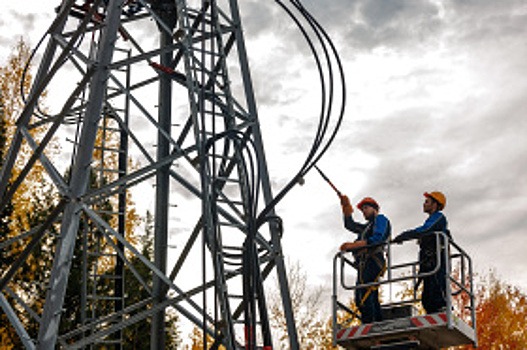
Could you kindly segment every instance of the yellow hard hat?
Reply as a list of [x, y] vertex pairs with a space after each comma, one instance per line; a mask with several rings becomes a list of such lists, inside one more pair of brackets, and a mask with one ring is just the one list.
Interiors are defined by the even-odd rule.
[[439, 210], [441, 210], [445, 208], [446, 204], [446, 199], [445, 195], [441, 192], [437, 191], [432, 191], [434, 192], [425, 192], [424, 195], [426, 197], [432, 198], [434, 200], [439, 204]]

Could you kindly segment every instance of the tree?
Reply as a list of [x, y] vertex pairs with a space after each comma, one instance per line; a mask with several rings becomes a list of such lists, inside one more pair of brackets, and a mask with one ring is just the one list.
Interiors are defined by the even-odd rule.
[[[493, 271], [488, 275], [482, 282], [476, 293], [476, 310], [478, 345], [478, 349], [486, 350], [501, 349], [523, 349], [527, 348], [527, 330], [526, 326], [527, 314], [527, 295], [518, 288], [499, 280]], [[473, 346], [461, 346], [456, 349], [473, 349]]]
[[[503, 282], [496, 277], [495, 273], [491, 271], [487, 276], [481, 278], [474, 292], [476, 309], [476, 329], [478, 340], [478, 349], [488, 350], [501, 349], [523, 349], [527, 347], [527, 332], [526, 323], [527, 317], [527, 295], [517, 287]], [[465, 293], [461, 293], [453, 297], [452, 302], [456, 315], [470, 324], [470, 310], [466, 307], [469, 303], [469, 296]], [[410, 296], [413, 292], [411, 287], [407, 285], [407, 289], [402, 291], [399, 296]], [[463, 345], [452, 348], [457, 350], [474, 349], [473, 345]], [[453, 270], [454, 279], [459, 280], [459, 266]], [[421, 305], [417, 303], [416, 307], [424, 314]]]
[[[3, 94], [4, 95], [2, 90], [0, 90], [0, 167], [2, 166], [6, 151], [7, 135], [7, 121], [5, 115]], [[7, 237], [9, 230], [9, 218], [12, 214], [13, 210], [12, 203], [11, 200], [0, 214], [0, 237]], [[0, 344], [2, 344], [2, 349], [13, 349], [15, 345], [12, 341], [13, 336], [11, 328], [0, 327]], [[8, 258], [4, 250], [0, 250], [0, 269], [4, 270]], [[0, 313], [0, 324], [7, 324], [7, 318], [4, 313]]]
[[[2, 148], [5, 156], [13, 134], [16, 121], [24, 105], [21, 89], [28, 91], [31, 83], [30, 64], [26, 64], [30, 57], [30, 51], [24, 41], [20, 40], [15, 47], [6, 65], [0, 67], [0, 104], [2, 108], [2, 126], [5, 131]], [[26, 213], [35, 211], [34, 207], [38, 205], [39, 200], [49, 195], [50, 187], [44, 175], [43, 166], [37, 162], [19, 189], [14, 195], [12, 201], [14, 211], [9, 218], [11, 231], [26, 230], [30, 227]], [[33, 152], [25, 142], [21, 149], [20, 156], [13, 170], [12, 179], [17, 177], [26, 161]], [[42, 132], [43, 128], [33, 128], [29, 131], [33, 138], [38, 139]], [[55, 151], [58, 147], [56, 142], [52, 142], [48, 151]]]
[[[185, 350], [201, 350], [205, 349], [204, 341], [203, 336], [203, 331], [197, 327], [194, 327], [190, 336], [190, 339], [192, 342], [191, 346], [186, 348]], [[207, 335], [207, 349], [210, 349], [214, 343], [214, 339], [209, 335]], [[217, 348], [220, 350], [225, 350], [225, 346], [221, 345]]]
[[[4, 242], [25, 232], [31, 227], [35, 227], [42, 223], [55, 203], [55, 198], [51, 188], [43, 175], [42, 166], [38, 163], [27, 177], [27, 181], [21, 185], [19, 189], [0, 213], [0, 241]], [[2, 164], [12, 137], [16, 120], [23, 106], [23, 100], [19, 90], [21, 85], [26, 92], [30, 87], [31, 76], [29, 72], [29, 65], [25, 68], [30, 55], [29, 49], [21, 39], [15, 47], [6, 64], [0, 68], [0, 166]], [[41, 258], [52, 245], [52, 235], [48, 235], [35, 248], [8, 285], [6, 291], [18, 296], [25, 306], [39, 312], [42, 306], [37, 297], [45, 292], [45, 286], [41, 283], [46, 277], [47, 271], [43, 266], [44, 262]], [[25, 237], [5, 245], [1, 250], [0, 270], [5, 271], [18, 256], [32, 237]], [[4, 349], [18, 348], [22, 346], [14, 330], [10, 327], [5, 314], [0, 313], [0, 338]], [[20, 172], [31, 151], [27, 144], [23, 144], [20, 156], [13, 170], [12, 179], [16, 178]], [[21, 311], [22, 303], [17, 301], [15, 311], [19, 311], [19, 315], [30, 333], [37, 328], [36, 322], [29, 317], [27, 312]], [[37, 128], [30, 130], [30, 134], [37, 139], [42, 130]], [[7, 292], [6, 297], [9, 301], [13, 300]]]
[[[324, 349], [327, 344], [331, 344], [331, 323], [326, 322], [325, 318], [321, 313], [320, 307], [323, 289], [321, 287], [314, 289], [310, 289], [307, 284], [307, 275], [302, 270], [299, 262], [288, 267], [288, 280], [294, 317], [298, 334], [298, 340], [303, 349]], [[284, 314], [280, 300], [276, 297], [277, 291], [268, 297], [270, 305], [270, 311], [269, 315], [272, 328], [275, 330], [276, 334], [274, 341], [279, 343], [277, 348], [287, 348], [289, 344], [287, 329], [287, 325], [285, 321]]]
[[[151, 333], [151, 323], [149, 318], [130, 327], [126, 328], [123, 334], [123, 349], [148, 349], [150, 346], [150, 337], [144, 336]], [[166, 333], [166, 349], [176, 349], [181, 342], [181, 338], [179, 328], [179, 316], [174, 312], [167, 312], [167, 316], [165, 325]], [[151, 261], [153, 257], [153, 218], [151, 214], [147, 212], [145, 224], [145, 234], [141, 239], [142, 251], [140, 253]], [[135, 278], [131, 278], [127, 280], [128, 292], [127, 304], [132, 304], [148, 298], [150, 296], [141, 283]], [[142, 278], [147, 284], [151, 284], [153, 279], [153, 273], [136, 257], [132, 257], [131, 263]]]

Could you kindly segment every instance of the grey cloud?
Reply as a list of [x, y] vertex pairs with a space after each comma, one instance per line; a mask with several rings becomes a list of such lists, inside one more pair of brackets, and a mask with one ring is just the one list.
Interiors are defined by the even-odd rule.
[[275, 28], [280, 25], [280, 21], [277, 20], [276, 16], [278, 8], [271, 2], [256, 1], [252, 1], [240, 2], [240, 11], [243, 18], [243, 27], [248, 39], [252, 39], [268, 32], [270, 28]]
[[258, 102], [260, 106], [286, 105], [294, 103], [299, 99], [304, 92], [301, 88], [291, 87], [289, 81], [296, 78], [296, 71], [300, 67], [292, 67], [292, 59], [285, 54], [278, 52], [268, 53], [267, 57], [251, 57], [252, 65], [252, 69], [251, 73], [253, 77], [254, 88], [257, 95]]
[[301, 1], [304, 6], [311, 14], [314, 17], [323, 25], [327, 25], [331, 28], [347, 23], [357, 10], [357, 7], [361, 4], [362, 0], [330, 0], [326, 1], [310, 0]]
[[[12, 39], [10, 36], [6, 36], [0, 35], [0, 43], [1, 47], [5, 47], [14, 44], [12, 43]], [[5, 28], [7, 24], [5, 21], [0, 18], [0, 28]]]
[[353, 11], [349, 11], [349, 17], [338, 23], [340, 27], [345, 29], [341, 34], [347, 50], [355, 51], [369, 50], [379, 47], [386, 47], [396, 49], [415, 46], [422, 46], [431, 40], [435, 41], [443, 27], [443, 21], [440, 16], [440, 10], [437, 4], [427, 1], [395, 0], [388, 1], [363, 1], [355, 3]]
[[34, 28], [34, 24], [36, 20], [36, 15], [33, 13], [21, 13], [14, 11], [10, 11], [10, 15], [14, 18], [15, 21], [20, 22], [20, 23], [23, 27], [24, 28], [26, 33], [31, 32]]
[[[520, 137], [527, 132], [527, 125], [523, 117], [522, 98], [518, 97], [516, 101], [507, 100], [485, 113], [469, 117], [462, 114], [440, 119], [430, 117], [426, 109], [405, 111], [381, 120], [359, 121], [353, 122], [348, 133], [344, 138], [346, 142], [336, 147], [339, 152], [345, 149], [353, 156], [352, 150], [360, 150], [379, 158], [379, 165], [368, 173], [368, 179], [363, 192], [381, 195], [396, 203], [391, 205], [397, 217], [404, 218], [407, 206], [416, 200], [420, 201], [422, 191], [442, 187], [445, 192], [452, 191], [452, 203], [478, 203], [478, 207], [490, 212], [495, 208], [495, 202], [504, 197], [527, 195], [525, 175], [527, 168], [523, 162], [518, 162], [527, 151], [527, 147]], [[404, 225], [411, 224], [403, 220]], [[467, 210], [460, 206], [459, 210]]]
[[499, 2], [492, 0], [448, 0], [444, 1], [445, 7], [454, 10], [458, 13], [463, 13], [470, 14], [476, 17], [480, 17], [483, 15], [487, 15], [499, 12], [503, 10], [508, 11], [508, 9], [520, 9], [525, 4], [523, 0], [503, 0]]
[[488, 49], [489, 44], [503, 43], [512, 39], [518, 39], [521, 32], [525, 33], [526, 29], [525, 25], [527, 14], [521, 9], [525, 2], [521, 0], [507, 0], [498, 2], [487, 0], [451, 0], [443, 3], [445, 10], [445, 17], [448, 22], [449, 30], [445, 32], [445, 37], [449, 42], [457, 44], [461, 47], [467, 45], [471, 47], [476, 47], [481, 46], [482, 49]]
[[[508, 151], [509, 155], [502, 155], [503, 150], [508, 150], [509, 138], [505, 134], [490, 145], [485, 142], [473, 143], [470, 149], [462, 150], [469, 143], [464, 140], [451, 139], [442, 146], [436, 143], [428, 154], [422, 154], [414, 148], [406, 149], [401, 147], [396, 143], [392, 144], [396, 150], [379, 154], [382, 160], [377, 168], [372, 171], [364, 191], [380, 193], [396, 203], [392, 207], [392, 213], [398, 218], [402, 218], [401, 226], [416, 225], [407, 220], [409, 206], [419, 207], [411, 204], [422, 200], [421, 194], [423, 191], [437, 189], [445, 191], [449, 198], [449, 209], [455, 222], [470, 222], [472, 227], [462, 234], [476, 236], [482, 241], [485, 237], [485, 233], [506, 229], [510, 225], [516, 227], [521, 221], [512, 224], [509, 220], [497, 219], [488, 221], [481, 218], [491, 218], [504, 198], [509, 198], [512, 203], [516, 198], [527, 196], [525, 175], [526, 167], [518, 161], [527, 151], [525, 144], [518, 144], [518, 149]], [[451, 170], [468, 159], [470, 166], [460, 166], [461, 170], [453, 171]], [[480, 139], [492, 138], [492, 135], [479, 134]], [[469, 157], [475, 157], [473, 162]]]
[[[311, 49], [299, 26], [293, 19], [290, 14], [275, 2], [271, 1], [266, 3], [258, 2], [250, 2], [245, 6], [243, 20], [246, 36], [249, 40], [256, 38], [263, 34], [273, 33], [276, 40], [283, 43], [283, 51], [285, 55], [292, 56], [300, 54], [306, 57], [311, 57], [312, 53]], [[345, 11], [343, 11], [342, 6], [348, 7], [347, 3], [342, 4], [338, 2], [331, 1], [323, 3], [317, 2], [305, 4], [305, 8], [311, 13], [313, 17], [329, 30], [333, 28], [336, 23], [341, 24], [346, 18]], [[318, 51], [321, 49], [318, 45], [318, 40], [315, 34], [310, 28], [309, 24], [304, 20], [299, 12], [291, 5], [286, 1], [282, 1], [293, 14], [298, 19], [299, 23], [304, 29]]]
[[[437, 10], [435, 6], [430, 6], [430, 4], [425, 2], [417, 3], [415, 1], [401, 0], [393, 0], [389, 1], [370, 1], [362, 2], [359, 8], [362, 18], [369, 26], [378, 28], [399, 20], [404, 18], [413, 17], [414, 15], [428, 12], [432, 15], [437, 13]], [[434, 11], [428, 11], [430, 9], [434, 9]], [[426, 11], [422, 11], [424, 7]]]
[[507, 36], [517, 36], [518, 30], [525, 31], [525, 21], [526, 13], [517, 10], [524, 3], [520, 0], [508, 0], [503, 2], [472, 0], [467, 1], [455, 0], [443, 2], [402, 0], [376, 1], [367, 0], [353, 1], [342, 0], [326, 2], [307, 2], [305, 7], [312, 8], [313, 13], [319, 17], [321, 22], [342, 45], [341, 50], [349, 55], [353, 53], [371, 50], [378, 47], [384, 47], [397, 50], [405, 50], [411, 47], [425, 49], [430, 45], [436, 46], [443, 36], [461, 45], [488, 38]]

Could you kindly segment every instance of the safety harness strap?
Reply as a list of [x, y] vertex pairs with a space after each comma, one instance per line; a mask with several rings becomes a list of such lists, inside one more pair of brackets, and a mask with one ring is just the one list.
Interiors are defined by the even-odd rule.
[[[378, 274], [374, 280], [374, 282], [378, 282], [381, 277], [383, 276], [386, 271], [387, 266], [386, 263], [381, 263], [381, 261], [375, 256], [373, 256], [373, 257], [375, 261], [381, 268], [380, 272]], [[369, 286], [366, 292], [363, 296], [360, 302], [359, 308], [362, 307], [366, 300], [372, 292], [378, 289], [380, 285], [375, 285], [373, 286]], [[359, 282], [363, 283], [362, 277], [361, 275], [361, 281]]]

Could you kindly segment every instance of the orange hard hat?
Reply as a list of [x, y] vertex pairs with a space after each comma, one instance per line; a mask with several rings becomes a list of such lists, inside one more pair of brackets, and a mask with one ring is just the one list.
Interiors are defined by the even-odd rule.
[[363, 208], [364, 207], [362, 206], [369, 205], [373, 207], [378, 210], [380, 207], [379, 205], [373, 198], [369, 197], [364, 197], [357, 205], [357, 206], [361, 211]]
[[436, 201], [439, 205], [439, 209], [441, 210], [445, 208], [446, 204], [446, 199], [445, 195], [441, 192], [437, 191], [433, 191], [431, 192], [425, 192], [424, 195], [426, 197], [431, 198]]

